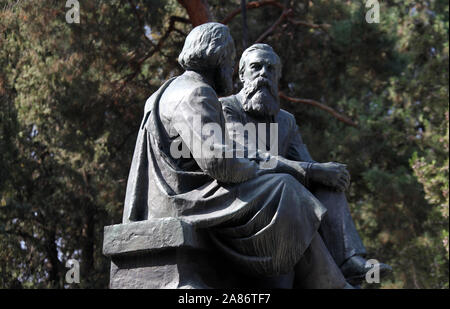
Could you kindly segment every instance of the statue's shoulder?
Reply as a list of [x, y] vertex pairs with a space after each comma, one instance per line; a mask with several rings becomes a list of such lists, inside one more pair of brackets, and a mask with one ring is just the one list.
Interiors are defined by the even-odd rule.
[[163, 102], [173, 105], [172, 109], [177, 106], [184, 105], [199, 104], [204, 103], [207, 101], [219, 105], [217, 98], [217, 95], [214, 89], [203, 80], [194, 76], [184, 74], [175, 78], [174, 78], [170, 85], [165, 90], [163, 96]]
[[202, 76], [198, 74], [194, 74], [190, 72], [187, 72], [177, 78], [177, 83], [176, 88], [184, 93], [185, 98], [186, 97], [199, 96], [203, 96], [212, 97], [217, 101], [217, 94], [214, 89], [210, 86]]
[[296, 124], [296, 120], [294, 115], [287, 111], [281, 108], [277, 116], [277, 122], [280, 123], [288, 124], [290, 126], [295, 126]]
[[159, 100], [164, 93], [167, 88], [177, 79], [177, 77], [173, 77], [169, 79], [164, 83], [164, 84], [160, 86], [157, 91], [152, 94], [146, 101], [144, 107], [144, 115], [145, 115], [153, 109], [155, 102]]
[[222, 109], [225, 111], [229, 111], [240, 112], [242, 109], [242, 107], [236, 95], [230, 95], [230, 96], [218, 98], [222, 106]]

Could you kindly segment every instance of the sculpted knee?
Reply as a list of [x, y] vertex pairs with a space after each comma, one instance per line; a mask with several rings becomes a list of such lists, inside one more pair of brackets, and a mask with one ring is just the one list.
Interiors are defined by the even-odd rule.
[[299, 184], [298, 180], [291, 175], [289, 174], [281, 173], [277, 173], [279, 174], [273, 174], [275, 178], [277, 183], [280, 183], [284, 185], [291, 186], [295, 185], [295, 186]]

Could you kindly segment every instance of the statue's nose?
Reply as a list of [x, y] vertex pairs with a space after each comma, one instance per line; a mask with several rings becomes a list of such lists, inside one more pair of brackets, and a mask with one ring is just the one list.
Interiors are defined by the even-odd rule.
[[265, 66], [263, 66], [260, 72], [260, 76], [262, 77], [266, 77], [267, 79], [267, 68], [266, 70]]

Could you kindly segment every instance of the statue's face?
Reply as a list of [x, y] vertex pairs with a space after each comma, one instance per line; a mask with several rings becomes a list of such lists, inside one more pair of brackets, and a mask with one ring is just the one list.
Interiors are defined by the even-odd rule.
[[245, 62], [244, 71], [241, 77], [241, 79], [244, 85], [248, 83], [253, 81], [259, 77], [263, 77], [267, 79], [271, 85], [269, 86], [277, 86], [278, 83], [276, 71], [277, 60], [274, 54], [272, 53], [260, 50], [256, 50], [248, 54]]
[[244, 87], [243, 86], [244, 99], [243, 106], [244, 110], [257, 116], [275, 116], [279, 110], [278, 85], [278, 78], [276, 70], [277, 60], [274, 54], [269, 52], [257, 50], [247, 54], [245, 61], [244, 69], [240, 77]]

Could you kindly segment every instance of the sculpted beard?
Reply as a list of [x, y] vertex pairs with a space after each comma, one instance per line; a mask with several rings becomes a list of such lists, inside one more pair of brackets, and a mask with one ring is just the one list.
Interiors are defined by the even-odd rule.
[[245, 99], [243, 103], [243, 107], [245, 111], [257, 116], [274, 116], [278, 113], [280, 109], [279, 98], [277, 93], [277, 89], [276, 85], [271, 84], [269, 80], [263, 77], [260, 77], [252, 81], [244, 84], [244, 91]]

